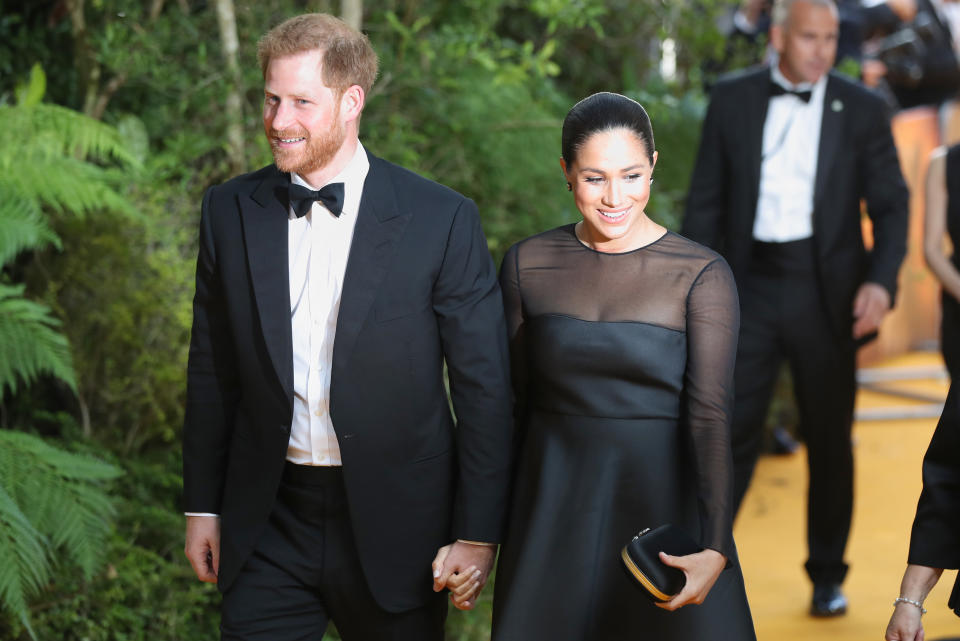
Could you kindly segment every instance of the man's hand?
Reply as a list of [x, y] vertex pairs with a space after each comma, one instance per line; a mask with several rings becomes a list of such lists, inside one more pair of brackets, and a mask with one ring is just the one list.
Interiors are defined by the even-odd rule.
[[858, 339], [878, 329], [883, 317], [890, 309], [891, 300], [888, 292], [884, 287], [876, 283], [867, 282], [861, 285], [854, 300], [853, 309], [853, 314], [855, 321], [853, 327], [853, 339]]
[[655, 604], [660, 608], [672, 611], [689, 604], [702, 604], [726, 564], [726, 558], [720, 553], [711, 549], [706, 549], [700, 552], [683, 556], [672, 556], [660, 551], [660, 558], [664, 564], [682, 570], [686, 576], [686, 582], [684, 588], [669, 601]]
[[496, 545], [478, 545], [458, 542], [440, 548], [432, 564], [434, 580], [433, 590], [438, 592], [447, 587], [451, 592], [451, 600], [455, 607], [462, 610], [470, 610], [475, 606], [476, 601], [490, 574], [496, 554]]
[[220, 553], [220, 521], [218, 516], [187, 516], [184, 552], [197, 576], [202, 582], [216, 583], [219, 569]]

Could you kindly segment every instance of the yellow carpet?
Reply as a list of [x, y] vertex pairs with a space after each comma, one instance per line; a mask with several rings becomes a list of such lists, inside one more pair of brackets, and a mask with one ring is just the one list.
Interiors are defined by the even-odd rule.
[[[827, 620], [811, 618], [807, 613], [812, 590], [802, 567], [806, 557], [805, 530], [806, 458], [803, 449], [792, 455], [764, 457], [759, 461], [753, 483], [734, 528], [759, 641], [792, 641], [826, 639], [833, 641], [881, 641], [906, 562], [910, 528], [921, 487], [921, 461], [937, 420], [931, 418], [913, 419], [858, 421], [854, 427], [856, 471], [855, 513], [847, 557], [851, 567], [845, 586], [850, 605], [847, 616]], [[960, 620], [945, 606], [957, 571], [946, 571], [927, 601], [928, 614], [923, 617], [927, 641], [960, 636]], [[857, 411], [879, 407], [916, 406], [919, 401], [862, 390], [857, 399]], [[899, 357], [880, 365], [892, 368], [926, 367], [942, 363], [938, 356], [926, 352]], [[948, 383], [940, 378], [906, 382], [900, 387], [944, 397]]]

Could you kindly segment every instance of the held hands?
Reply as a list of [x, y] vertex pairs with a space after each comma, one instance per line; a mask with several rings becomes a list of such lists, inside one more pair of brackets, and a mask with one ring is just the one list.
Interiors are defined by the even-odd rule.
[[477, 598], [485, 584], [491, 571], [496, 553], [496, 545], [480, 545], [458, 542], [440, 547], [432, 564], [434, 581], [433, 590], [438, 592], [445, 588], [449, 588], [451, 601], [455, 607], [461, 610], [470, 610], [475, 606]]
[[853, 314], [855, 321], [853, 327], [853, 338], [858, 339], [878, 329], [885, 314], [890, 310], [891, 300], [888, 291], [882, 286], [876, 283], [867, 282], [861, 285], [854, 300], [853, 309]]
[[184, 552], [200, 581], [216, 584], [219, 570], [220, 550], [220, 524], [219, 517], [213, 516], [187, 516], [185, 543]]
[[706, 549], [700, 552], [683, 556], [672, 556], [660, 551], [660, 559], [664, 564], [682, 570], [686, 576], [686, 584], [679, 594], [669, 601], [655, 604], [660, 608], [672, 611], [689, 604], [702, 604], [726, 564], [726, 558], [720, 553], [711, 549]]

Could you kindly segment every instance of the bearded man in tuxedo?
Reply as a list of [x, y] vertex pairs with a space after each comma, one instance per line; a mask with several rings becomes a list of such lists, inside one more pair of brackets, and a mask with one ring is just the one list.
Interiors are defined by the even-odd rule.
[[[735, 405], [731, 437], [735, 468], [735, 503], [741, 503], [758, 455], [761, 432], [779, 369], [785, 358], [791, 369], [809, 465], [807, 572], [814, 585], [811, 614], [831, 617], [845, 613], [848, 603], [840, 587], [848, 570], [843, 558], [851, 522], [853, 499], [853, 457], [851, 437], [855, 390], [855, 358], [857, 346], [874, 335], [895, 298], [899, 268], [905, 253], [908, 195], [897, 158], [885, 105], [879, 96], [831, 71], [838, 40], [838, 12], [833, 0], [778, 0], [773, 7], [770, 40], [779, 56], [773, 64], [724, 78], [713, 89], [686, 206], [682, 234], [721, 252], [734, 272], [741, 300], [741, 329], [735, 371]], [[873, 223], [873, 248], [866, 250], [861, 223], [861, 201]]]
[[[209, 189], [203, 199], [183, 441], [186, 554], [201, 581], [216, 582], [223, 594], [221, 632], [224, 640], [320, 639], [331, 620], [345, 640], [442, 639], [447, 605], [441, 590], [450, 588], [457, 607], [472, 608], [492, 566], [506, 509], [513, 441], [507, 345], [500, 290], [474, 202], [455, 192], [372, 155], [358, 141], [360, 116], [377, 72], [377, 58], [366, 37], [332, 16], [308, 13], [288, 20], [266, 33], [257, 48], [264, 79], [263, 123], [276, 163]], [[446, 363], [456, 426], [443, 381]]]

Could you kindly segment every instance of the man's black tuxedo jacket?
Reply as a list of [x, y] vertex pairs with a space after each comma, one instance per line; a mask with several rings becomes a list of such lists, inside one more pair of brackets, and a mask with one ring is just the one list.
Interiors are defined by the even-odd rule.
[[[960, 568], [960, 387], [952, 384], [944, 409], [923, 461], [923, 490], [919, 500], [910, 540], [908, 563], [937, 568]], [[960, 577], [957, 578], [948, 605], [960, 616]]]
[[[431, 595], [431, 562], [437, 549], [457, 538], [493, 542], [500, 541], [510, 478], [512, 426], [507, 344], [501, 296], [475, 204], [458, 193], [368, 154], [370, 162], [345, 275], [334, 346], [330, 412], [340, 446], [349, 509], [365, 576], [379, 605], [392, 612], [421, 606]], [[289, 293], [287, 175], [272, 165], [209, 189], [203, 201], [183, 441], [185, 511], [221, 514], [220, 590], [228, 589], [252, 549], [272, 510], [284, 464], [293, 411], [292, 329]], [[455, 429], [442, 376], [446, 361], [457, 422]]]
[[[895, 300], [898, 271], [906, 250], [908, 198], [892, 137], [886, 108], [881, 98], [862, 86], [831, 72], [826, 84], [814, 194], [813, 229], [818, 261], [819, 281], [832, 326], [839, 337], [849, 337], [852, 323], [852, 302], [858, 287], [867, 280], [884, 286]], [[753, 230], [760, 184], [763, 131], [769, 99], [770, 69], [762, 67], [725, 77], [713, 87], [689, 192], [681, 234], [721, 252], [739, 281], [749, 267], [753, 242]], [[861, 199], [865, 200], [873, 224], [874, 248], [869, 254], [865, 249], [861, 225]]]

